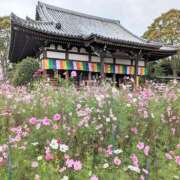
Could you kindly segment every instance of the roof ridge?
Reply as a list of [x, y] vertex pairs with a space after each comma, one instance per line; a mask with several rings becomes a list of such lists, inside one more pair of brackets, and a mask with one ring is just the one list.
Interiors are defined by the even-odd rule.
[[120, 24], [120, 21], [118, 20], [107, 18], [105, 18], [97, 16], [84, 13], [83, 13], [76, 11], [63, 8], [48, 4], [47, 4], [43, 2], [38, 1], [38, 6], [47, 6], [45, 7], [53, 10], [60, 11], [70, 14], [83, 17], [88, 18], [94, 19], [96, 20], [109, 22], [113, 23]]
[[42, 24], [46, 24], [47, 26], [47, 24], [51, 25], [56, 24], [54, 22], [44, 21], [34, 20], [27, 16], [26, 15], [26, 19], [24, 19], [20, 17], [19, 18], [16, 14], [12, 13], [11, 13], [10, 17], [12, 21], [14, 21], [22, 23], [27, 23]]

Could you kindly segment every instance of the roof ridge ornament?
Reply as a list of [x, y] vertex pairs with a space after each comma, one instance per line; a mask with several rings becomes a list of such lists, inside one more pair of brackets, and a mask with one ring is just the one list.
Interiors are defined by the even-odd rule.
[[59, 22], [58, 21], [55, 25], [56, 29], [60, 30], [61, 28], [61, 23]]

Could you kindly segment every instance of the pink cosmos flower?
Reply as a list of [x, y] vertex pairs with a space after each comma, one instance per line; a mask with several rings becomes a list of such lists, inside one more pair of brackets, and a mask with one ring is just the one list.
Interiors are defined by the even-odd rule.
[[53, 125], [53, 129], [57, 130], [58, 128], [59, 130], [59, 126], [57, 125]]
[[65, 158], [66, 160], [70, 158], [68, 154], [65, 154], [64, 156], [64, 160]]
[[145, 146], [144, 151], [144, 153], [147, 157], [149, 155], [150, 147], [149, 146]]
[[175, 159], [176, 164], [177, 162], [177, 165], [180, 165], [180, 156], [176, 156]]
[[50, 122], [48, 118], [46, 117], [42, 120], [42, 124], [45, 126], [49, 126], [50, 124]]
[[143, 142], [139, 142], [136, 147], [140, 150], [144, 149], [144, 143]]
[[31, 117], [33, 118], [29, 119], [29, 123], [32, 125], [36, 125], [38, 121], [37, 120], [35, 117]]
[[139, 166], [139, 162], [137, 156], [134, 154], [133, 153], [130, 157], [130, 159], [131, 159], [134, 166], [138, 167]]
[[53, 160], [54, 156], [53, 158], [53, 154], [50, 153], [52, 152], [46, 152], [45, 157], [46, 160], [48, 161]]
[[176, 128], [171, 128], [172, 133], [174, 136], [176, 132]]
[[[72, 159], [67, 159], [65, 163], [68, 168], [72, 168], [74, 165], [74, 160]], [[76, 166], [76, 168], [77, 168], [77, 167]]]
[[77, 77], [77, 72], [76, 71], [72, 71], [71, 73], [71, 77]]
[[173, 158], [171, 154], [167, 153], [166, 152], [165, 156], [167, 160], [172, 160]]
[[90, 180], [98, 180], [99, 179], [96, 175], [92, 175], [94, 176], [91, 176]]
[[147, 176], [149, 173], [149, 171], [143, 168], [142, 170]]
[[54, 122], [55, 121], [59, 121], [61, 119], [61, 115], [59, 114], [55, 114], [53, 117]]
[[117, 157], [115, 157], [113, 161], [116, 166], [120, 166], [121, 164], [121, 160]]
[[140, 180], [145, 180], [144, 176], [142, 174], [140, 177]]
[[180, 148], [180, 144], [177, 144], [176, 146], [179, 150]]
[[138, 131], [136, 127], [132, 127], [134, 128], [131, 128], [131, 132], [135, 134], [139, 133], [138, 132]]
[[78, 171], [82, 169], [82, 165], [81, 162], [76, 160], [75, 162], [74, 160], [73, 166], [75, 171]]
[[37, 168], [38, 166], [38, 162], [36, 161], [32, 161], [31, 166], [33, 168]]

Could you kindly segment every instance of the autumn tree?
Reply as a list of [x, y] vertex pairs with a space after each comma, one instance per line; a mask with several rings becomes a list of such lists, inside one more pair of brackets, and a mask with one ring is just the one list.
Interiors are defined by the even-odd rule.
[[[180, 45], [180, 10], [173, 9], [163, 14], [159, 17], [155, 19], [153, 23], [149, 26], [147, 31], [144, 33], [143, 37], [149, 40], [153, 40], [161, 42], [167, 44], [176, 46]], [[171, 68], [173, 72], [173, 76], [175, 76], [175, 78], [180, 71], [180, 51], [178, 54], [174, 56], [167, 59], [168, 62], [166, 63], [170, 64]]]
[[5, 17], [0, 17], [0, 66], [2, 70], [2, 73], [3, 77], [6, 77], [8, 64], [8, 48], [9, 44], [10, 30], [10, 20], [9, 16], [3, 16]]

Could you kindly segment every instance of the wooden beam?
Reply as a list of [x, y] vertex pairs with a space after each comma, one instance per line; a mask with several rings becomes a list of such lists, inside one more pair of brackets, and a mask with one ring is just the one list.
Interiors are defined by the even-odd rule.
[[101, 70], [101, 79], [104, 79], [105, 78], [104, 69], [104, 53], [102, 52], [101, 51], [100, 56]]

